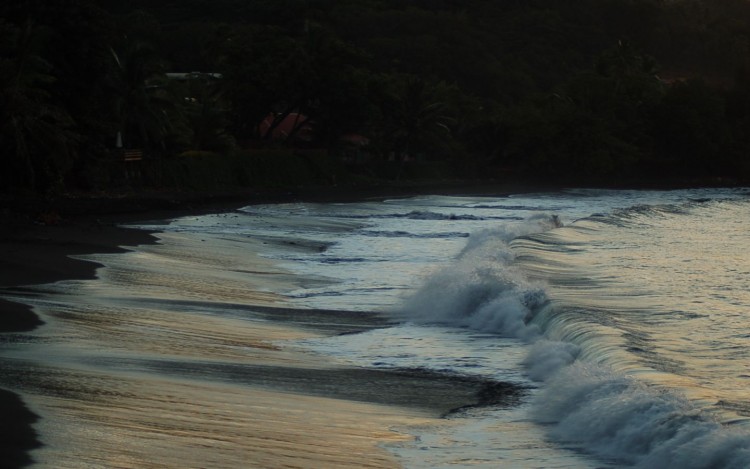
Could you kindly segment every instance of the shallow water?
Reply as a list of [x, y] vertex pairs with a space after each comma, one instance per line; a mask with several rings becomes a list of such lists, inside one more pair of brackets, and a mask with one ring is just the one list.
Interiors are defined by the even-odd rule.
[[[65, 282], [11, 293], [35, 305], [48, 324], [34, 333], [5, 339], [3, 373], [43, 417], [39, 430], [47, 446], [34, 454], [42, 467], [138, 467], [146, 457], [174, 468], [186, 447], [203, 447], [195, 466], [234, 467], [252, 452], [252, 412], [242, 406], [248, 395], [258, 389], [303, 391], [324, 400], [332, 396], [387, 407], [353, 409], [351, 415], [383, 415], [378, 424], [417, 439], [399, 439], [384, 446], [405, 467], [745, 467], [750, 465], [750, 407], [747, 400], [750, 297], [750, 203], [747, 190], [617, 191], [578, 190], [507, 197], [422, 197], [343, 204], [281, 204], [253, 206], [234, 212], [143, 224], [163, 231], [160, 243], [123, 254], [88, 256], [106, 265], [95, 281]], [[464, 378], [483, 383], [512, 383], [514, 399], [459, 410], [420, 425], [398, 417], [460, 403], [475, 381], [460, 384]], [[360, 367], [368, 377], [334, 371], [343, 364]], [[399, 387], [405, 369], [412, 385]], [[261, 467], [274, 467], [282, 462], [264, 461]]]

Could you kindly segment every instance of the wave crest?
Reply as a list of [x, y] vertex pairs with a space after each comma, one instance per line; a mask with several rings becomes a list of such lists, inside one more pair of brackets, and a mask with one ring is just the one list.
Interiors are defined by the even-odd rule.
[[606, 365], [581, 359], [584, 344], [550, 340], [533, 318], [562, 313], [553, 311], [543, 284], [530, 281], [516, 265], [511, 243], [515, 238], [541, 232], [560, 226], [559, 219], [549, 215], [538, 215], [522, 222], [472, 234], [454, 263], [430, 276], [423, 285], [405, 304], [401, 313], [404, 319], [416, 322], [448, 324], [525, 340], [530, 343], [530, 351], [523, 363], [530, 378], [543, 384], [532, 404], [533, 419], [547, 426], [551, 437], [615, 463], [642, 468], [721, 468], [750, 467], [750, 432], [747, 426], [722, 424], [695, 404], [672, 390], [646, 384], [627, 375], [610, 370]]
[[472, 234], [454, 263], [430, 276], [421, 288], [406, 301], [399, 314], [408, 321], [446, 324], [530, 340], [539, 334], [539, 328], [528, 323], [534, 313], [547, 304], [547, 297], [542, 284], [531, 281], [513, 265], [515, 257], [509, 243], [517, 237], [541, 232], [560, 225], [559, 219], [553, 215], [537, 215], [519, 223], [507, 224], [495, 229], [485, 230]]
[[565, 372], [554, 375], [534, 401], [534, 418], [541, 423], [553, 424], [550, 435], [561, 441], [582, 445], [585, 450], [600, 456], [640, 468], [729, 468], [750, 466], [750, 445], [746, 428], [723, 425], [713, 419], [685, 398], [669, 391], [646, 385], [624, 375], [610, 371], [605, 368], [578, 361], [565, 368]]

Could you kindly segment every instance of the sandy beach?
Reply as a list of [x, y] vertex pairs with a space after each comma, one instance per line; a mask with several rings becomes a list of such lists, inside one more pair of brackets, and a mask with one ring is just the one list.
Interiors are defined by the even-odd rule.
[[[246, 384], [242, 392], [227, 386], [198, 386], [189, 382], [97, 377], [107, 389], [116, 389], [116, 400], [95, 398], [101, 389], [72, 389], [69, 382], [60, 380], [48, 385], [68, 397], [62, 401], [52, 401], [44, 395], [15, 394], [13, 387], [0, 393], [3, 421], [4, 467], [23, 467], [33, 459], [48, 461], [58, 458], [54, 448], [61, 437], [100, 448], [103, 454], [118, 454], [118, 439], [106, 435], [126, 435], [137, 443], [116, 461], [101, 461], [102, 467], [185, 467], [184, 455], [174, 448], [206, 447], [206, 451], [192, 451], [189, 467], [209, 467], [218, 460], [246, 467], [399, 467], [398, 461], [381, 445], [411, 439], [407, 429], [446, 423], [440, 417], [455, 408], [504, 398], [508, 389], [489, 389], [482, 381], [447, 379], [436, 375], [377, 371], [319, 362], [314, 356], [275, 345], [278, 341], [357, 331], [364, 327], [377, 327], [382, 318], [356, 319], [332, 312], [316, 311], [299, 321], [299, 311], [286, 309], [281, 299], [268, 294], [265, 283], [289, 280], [274, 266], [258, 257], [252, 271], [259, 289], [243, 293], [254, 305], [252, 313], [266, 319], [255, 323], [224, 321], [210, 326], [224, 328], [242, 349], [235, 357], [223, 346], [205, 345], [236, 366], [191, 369], [196, 376], [206, 373]], [[47, 222], [8, 215], [0, 235], [0, 284], [5, 293], [26, 285], [46, 284], [64, 279], [95, 279], [98, 263], [69, 257], [97, 253], [121, 253], [136, 245], [147, 250], [186, 249], [183, 238], [118, 227], [120, 221], [146, 220], [216, 210], [217, 205], [172, 210], [137, 210], [127, 213], [59, 216]], [[0, 328], [6, 341], [40, 327], [51, 328], [28, 306], [0, 298]], [[80, 415], [90, 423], [85, 429], [70, 428], [64, 436], [45, 425], [44, 408]], [[223, 428], [232, 426], [231, 438], [224, 442], [190, 424], [195, 417]], [[175, 325], [176, 332], [201, 340], [201, 328], [186, 322]], [[166, 376], [173, 372], [174, 363], [153, 363]], [[166, 416], [161, 404], [168, 401], [176, 411]], [[13, 382], [14, 374], [6, 371], [4, 381]], [[107, 324], [113, 333], [123, 325]], [[41, 409], [41, 417], [25, 408], [24, 403], [32, 410]], [[147, 328], [147, 318], [136, 326]], [[172, 350], [171, 354], [192, 353]]]
[[[58, 280], [76, 278], [94, 278], [97, 265], [87, 261], [72, 259], [71, 255], [101, 252], [119, 252], [123, 250], [117, 246], [132, 246], [155, 241], [148, 232], [120, 228], [111, 223], [102, 224], [90, 219], [56, 220], [54, 224], [45, 224], [28, 218], [28, 214], [7, 214], [0, 229], [0, 289], [50, 283]], [[39, 418], [27, 409], [19, 395], [0, 388], [0, 415], [4, 423], [0, 429], [3, 457], [2, 467], [19, 467], [31, 461], [26, 451], [41, 445], [31, 425]], [[28, 305], [0, 298], [0, 332], [5, 336], [31, 331], [43, 323]]]

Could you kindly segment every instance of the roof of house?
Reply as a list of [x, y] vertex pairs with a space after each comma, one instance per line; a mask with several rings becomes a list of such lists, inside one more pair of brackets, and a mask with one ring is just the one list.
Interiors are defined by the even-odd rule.
[[271, 137], [275, 139], [285, 139], [294, 133], [295, 138], [304, 141], [308, 141], [312, 140], [313, 129], [308, 117], [301, 113], [293, 112], [287, 115], [271, 130], [271, 128], [280, 115], [275, 113], [269, 113], [261, 122], [258, 127], [260, 134], [265, 136], [270, 129], [272, 133]]

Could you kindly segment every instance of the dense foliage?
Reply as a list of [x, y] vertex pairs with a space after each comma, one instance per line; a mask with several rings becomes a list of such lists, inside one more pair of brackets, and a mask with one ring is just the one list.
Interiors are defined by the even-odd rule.
[[[728, 180], [748, 180], [750, 164], [750, 3], [744, 0], [198, 0], [161, 1], [29, 0], [0, 5], [0, 150], [3, 160], [2, 181], [4, 189], [48, 192], [101, 189], [129, 183], [196, 187], [267, 184], [332, 183], [355, 177], [487, 177], [588, 184]], [[144, 154], [136, 173], [123, 170], [122, 153], [135, 148]]]

